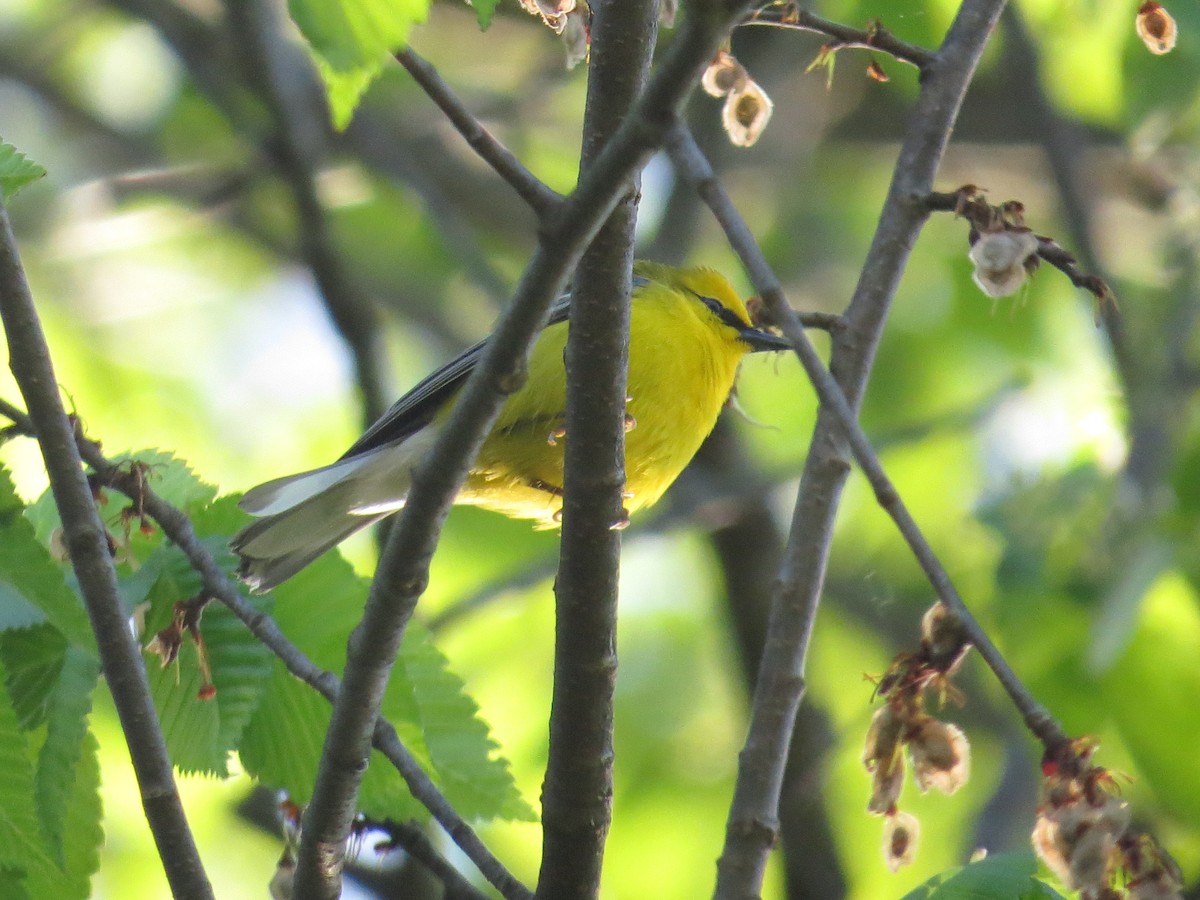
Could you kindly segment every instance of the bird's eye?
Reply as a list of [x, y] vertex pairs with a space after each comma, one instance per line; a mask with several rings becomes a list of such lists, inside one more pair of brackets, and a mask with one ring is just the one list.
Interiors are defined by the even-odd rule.
[[740, 331], [748, 327], [747, 323], [741, 320], [737, 314], [725, 306], [719, 301], [711, 297], [700, 296], [699, 298], [710, 311], [725, 324]]

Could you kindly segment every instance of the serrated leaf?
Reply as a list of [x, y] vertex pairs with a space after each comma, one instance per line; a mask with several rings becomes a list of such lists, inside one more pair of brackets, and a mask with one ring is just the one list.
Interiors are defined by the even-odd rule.
[[[244, 733], [240, 751], [242, 765], [246, 771], [268, 785], [287, 791], [298, 804], [309, 801], [332, 711], [329, 703], [288, 673], [281, 663], [276, 662], [263, 697]], [[359, 619], [366, 596], [366, 585], [340, 556], [334, 554], [323, 557], [271, 593], [275, 596], [275, 619], [280, 628], [317, 666], [340, 673], [343, 669], [347, 636]], [[373, 752], [360, 794], [360, 803], [374, 814], [399, 818], [428, 818], [427, 812], [414, 801], [400, 777], [381, 755]], [[397, 722], [408, 748], [428, 770], [431, 766], [418, 730], [413, 723], [415, 707], [409, 705], [407, 723]], [[405, 704], [403, 687], [398, 704]], [[388, 696], [396, 690], [394, 681]]]
[[61, 632], [47, 624], [23, 630], [11, 630], [0, 634], [0, 657], [7, 673], [6, 685], [22, 730], [29, 730], [43, 723], [46, 717], [48, 704], [56, 688], [65, 659], [68, 645]]
[[[209, 700], [198, 699], [204, 683], [197, 646], [190, 636], [185, 636], [177, 660], [165, 667], [147, 656], [148, 676], [173, 764], [185, 771], [227, 776], [228, 753], [237, 749], [244, 730], [258, 704], [270, 674], [272, 655], [226, 607], [214, 601], [203, 612], [200, 626], [217, 694]], [[196, 595], [201, 589], [200, 578], [177, 547], [163, 543], [145, 565], [160, 574], [147, 598], [152, 606], [146, 620], [148, 637], [170, 623], [175, 603]], [[215, 520], [236, 521], [237, 514], [232, 500], [224, 500], [197, 517], [198, 529]], [[204, 539], [216, 559], [230, 569], [233, 563], [224, 537]], [[270, 612], [271, 597], [254, 597], [252, 602], [259, 612]]]
[[34, 786], [37, 811], [50, 854], [61, 865], [65, 865], [64, 850], [64, 829], [70, 800], [74, 792], [75, 771], [80, 761], [87, 732], [93, 692], [100, 673], [99, 663], [77, 648], [68, 648], [57, 683], [49, 699], [46, 718], [48, 727], [45, 741], [39, 751]]
[[23, 516], [24, 505], [17, 493], [7, 470], [0, 466], [0, 578], [8, 590], [17, 593], [27, 603], [35, 608], [73, 644], [83, 647], [95, 656], [95, 642], [86, 613], [77, 595], [67, 587], [62, 570], [46, 549], [36, 538], [33, 527]]
[[334, 122], [339, 129], [347, 125], [362, 93], [379, 72], [391, 54], [406, 43], [411, 26], [425, 20], [430, 0], [342, 0], [332, 3], [327, 0], [289, 0], [289, 11], [311, 48], [326, 86]]
[[[21, 870], [27, 875], [51, 875], [57, 870], [48, 854], [39, 825], [34, 802], [34, 777], [26, 736], [21, 730], [7, 690], [0, 691], [0, 870]], [[0, 680], [7, 680], [2, 664], [0, 664]]]
[[100, 772], [98, 757], [98, 744], [94, 736], [89, 732], [84, 735], [78, 759], [71, 777], [71, 789], [66, 801], [66, 816], [62, 826], [63, 842], [63, 869], [58, 872], [32, 875], [28, 880], [31, 897], [53, 897], [57, 900], [84, 900], [91, 896], [90, 878], [100, 867], [100, 848], [103, 841], [101, 798], [99, 794]]
[[[465, 817], [532, 820], [535, 814], [521, 798], [504, 760], [494, 755], [495, 746], [473, 703], [424, 628], [410, 623], [383, 705], [383, 715], [395, 725], [405, 746]], [[329, 705], [279, 667], [243, 741], [242, 762], [246, 769], [267, 783], [288, 790], [298, 803], [309, 799], [330, 714]], [[327, 556], [276, 590], [276, 619], [283, 631], [319, 665], [338, 672], [343, 668], [346, 641], [366, 599], [366, 585], [339, 556]], [[360, 789], [359, 808], [377, 818], [428, 817], [428, 813], [415, 802], [391, 764], [375, 751]], [[320, 615], [310, 611], [314, 596], [320, 598]]]
[[1036, 860], [1031, 850], [1019, 852], [995, 854], [962, 868], [941, 873], [904, 896], [903, 900], [1012, 900], [1016, 898], [1035, 900], [1065, 900], [1061, 896], [1033, 877], [1037, 867]]
[[289, 12], [310, 45], [336, 71], [346, 72], [374, 64], [406, 42], [412, 25], [425, 20], [429, 7], [429, 0], [340, 0], [336, 3], [325, 0], [289, 0]]
[[449, 669], [448, 661], [433, 643], [428, 631], [415, 622], [409, 625], [402, 643], [399, 659], [416, 701], [425, 742], [443, 790], [460, 814], [467, 818], [537, 821], [535, 813], [521, 797], [505, 760], [494, 755], [497, 745], [491, 738], [487, 724], [480, 718], [478, 705], [466, 693], [462, 680]]
[[10, 144], [0, 141], [0, 189], [6, 202], [10, 199], [22, 188], [46, 175], [45, 168], [29, 159]]

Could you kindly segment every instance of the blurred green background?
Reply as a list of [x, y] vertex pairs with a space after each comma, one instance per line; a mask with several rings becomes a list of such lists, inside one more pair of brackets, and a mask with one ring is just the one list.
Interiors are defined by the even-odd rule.
[[[1045, 265], [1016, 297], [993, 303], [972, 284], [965, 225], [942, 214], [925, 228], [897, 297], [862, 414], [896, 484], [961, 590], [1027, 683], [1072, 732], [1100, 738], [1100, 763], [1130, 776], [1120, 790], [1196, 885], [1200, 877], [1200, 549], [1200, 331], [1200, 193], [1200, 5], [1168, 3], [1181, 26], [1178, 49], [1153, 58], [1133, 34], [1134, 2], [1023, 0], [1006, 14], [964, 108], [938, 187], [980, 184], [993, 202], [1020, 198], [1035, 232], [1052, 236], [1113, 283], [1123, 313], [1117, 339], [1095, 326], [1090, 298]], [[0, 135], [49, 169], [10, 209], [65, 394], [106, 451], [167, 448], [228, 493], [337, 457], [365, 420], [352, 357], [325, 309], [302, 242], [276, 123], [254, 99], [244, 39], [217, 0], [0, 0]], [[747, 612], [731, 599], [720, 536], [756, 511], [767, 534], [785, 532], [816, 406], [796, 360], [754, 358], [743, 367], [737, 413], [727, 413], [718, 440], [657, 509], [628, 530], [623, 561], [614, 815], [605, 876], [605, 898], [694, 898], [710, 894], [749, 702], [733, 624]], [[486, 331], [533, 247], [532, 220], [517, 198], [478, 162], [398, 66], [384, 73], [347, 134], [330, 137], [296, 36], [285, 28], [270, 39], [288, 57], [301, 137], [350, 289], [375, 312], [388, 401]], [[1036, 800], [1037, 752], [991, 679], [973, 659], [959, 680], [968, 703], [947, 711], [973, 741], [973, 778], [956, 797], [903, 795], [924, 828], [915, 865], [892, 876], [882, 863], [880, 821], [864, 814], [870, 781], [860, 762], [875, 675], [916, 639], [930, 588], [864, 481], [853, 475], [843, 503], [809, 670], [807, 734], [792, 787], [813, 802], [797, 821], [817, 834], [827, 824], [833, 847], [810, 849], [859, 899], [896, 897], [984, 846], [993, 852], [1027, 847]], [[799, 309], [840, 312], [854, 289], [916, 88], [915, 69], [876, 54], [891, 82], [866, 78], [867, 53], [842, 51], [832, 83], [804, 71], [822, 42], [813, 35], [746, 27], [733, 36], [733, 51], [775, 101], [774, 119], [755, 148], [734, 151], [722, 137], [719, 101], [697, 95], [688, 114]], [[557, 536], [467, 508], [452, 514], [420, 612], [481, 707], [528, 800], [536, 805], [544, 762], [553, 650], [551, 585]], [[551, 186], [568, 191], [575, 178], [586, 69], [567, 71], [555, 36], [511, 3], [482, 34], [469, 7], [445, 2], [411, 38], [481, 119]], [[236, 811], [252, 785], [184, 778], [183, 795], [218, 897], [264, 896], [281, 844]], [[101, 698], [93, 717], [102, 748], [105, 841], [97, 897], [165, 896], [112, 708]], [[718, 230], [658, 157], [643, 176], [643, 255], [715, 265], [751, 291]], [[904, 40], [935, 47], [958, 5], [948, 0], [829, 1], [813, 10], [859, 28], [875, 17]], [[541, 834], [535, 824], [493, 824], [483, 836], [528, 884], [536, 879]], [[30, 499], [46, 485], [33, 443], [11, 441], [0, 452]], [[346, 548], [364, 573], [374, 564], [367, 537]], [[785, 897], [783, 866], [773, 866], [764, 896]], [[19, 397], [5, 369], [0, 396]]]

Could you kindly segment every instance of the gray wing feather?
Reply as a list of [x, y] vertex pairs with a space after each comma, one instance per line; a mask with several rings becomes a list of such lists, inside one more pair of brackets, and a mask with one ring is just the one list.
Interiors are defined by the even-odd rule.
[[[398, 443], [427, 425], [450, 398], [460, 389], [476, 366], [487, 344], [486, 339], [467, 349], [457, 357], [422, 380], [385, 412], [343, 455], [340, 460], [352, 458], [387, 445]], [[564, 321], [569, 317], [570, 293], [561, 296], [551, 308], [547, 326]]]

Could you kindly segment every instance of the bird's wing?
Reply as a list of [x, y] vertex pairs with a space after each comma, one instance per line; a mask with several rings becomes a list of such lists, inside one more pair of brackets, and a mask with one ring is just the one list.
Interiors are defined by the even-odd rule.
[[[382, 447], [403, 441], [430, 423], [441, 409], [463, 385], [478, 362], [487, 343], [486, 339], [469, 348], [454, 359], [425, 378], [388, 409], [342, 456], [341, 460], [349, 459]], [[546, 327], [565, 321], [568, 316], [570, 297], [569, 292], [556, 300], [550, 312]]]

